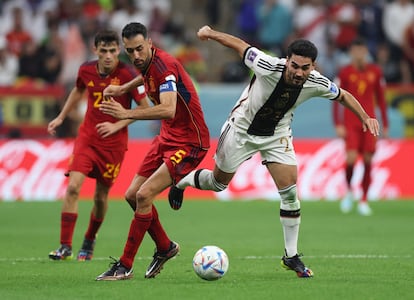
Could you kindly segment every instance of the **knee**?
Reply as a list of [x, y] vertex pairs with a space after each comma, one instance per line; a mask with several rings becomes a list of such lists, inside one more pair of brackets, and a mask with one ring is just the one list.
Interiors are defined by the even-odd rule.
[[136, 202], [139, 208], [141, 209], [151, 205], [152, 204], [153, 194], [149, 190], [140, 188], [142, 189], [137, 191], [136, 196]]
[[137, 201], [136, 200], [136, 192], [129, 189], [128, 189], [125, 194], [125, 198], [129, 203]]
[[292, 210], [296, 210], [300, 209], [300, 203], [297, 196], [297, 191], [296, 186], [295, 184], [286, 188], [279, 190], [279, 192], [281, 199], [281, 206], [286, 208], [287, 209]]
[[68, 198], [73, 199], [77, 199], [79, 196], [80, 189], [80, 185], [72, 183], [69, 182], [66, 193], [68, 197]]

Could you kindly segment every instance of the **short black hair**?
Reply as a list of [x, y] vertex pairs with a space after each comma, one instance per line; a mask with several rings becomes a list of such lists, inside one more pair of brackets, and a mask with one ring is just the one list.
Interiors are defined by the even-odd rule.
[[147, 37], [147, 28], [142, 24], [138, 22], [132, 22], [128, 24], [122, 29], [122, 38], [130, 39], [131, 38], [135, 36], [140, 34], [141, 35], [146, 39]]
[[358, 37], [356, 38], [351, 42], [351, 46], [355, 45], [356, 46], [366, 46], [366, 42], [362, 37]]
[[288, 46], [287, 53], [288, 58], [290, 58], [293, 54], [305, 57], [311, 58], [311, 59], [313, 63], [316, 59], [318, 54], [318, 51], [316, 47], [313, 43], [308, 40], [304, 39], [299, 39], [294, 41]]
[[110, 30], [102, 30], [95, 35], [95, 37], [94, 44], [97, 48], [100, 43], [106, 44], [110, 44], [114, 42], [118, 45], [119, 45], [119, 38], [118, 34], [114, 31]]

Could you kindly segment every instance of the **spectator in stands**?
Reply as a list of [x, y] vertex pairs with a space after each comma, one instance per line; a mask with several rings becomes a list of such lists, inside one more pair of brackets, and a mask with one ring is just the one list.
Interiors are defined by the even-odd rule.
[[259, 6], [257, 15], [259, 21], [258, 38], [262, 49], [271, 51], [280, 55], [284, 55], [285, 43], [292, 32], [293, 27], [292, 20], [292, 15], [288, 8], [277, 0], [264, 0], [262, 4]]
[[330, 38], [334, 44], [336, 48], [341, 51], [346, 53], [353, 40], [357, 37], [358, 33], [358, 28], [360, 21], [359, 12], [354, 3], [350, 0], [334, 0], [332, 4], [328, 7], [328, 12], [330, 20], [329, 25], [329, 32]]
[[16, 7], [12, 9], [13, 19], [13, 25], [10, 31], [7, 32], [6, 37], [8, 42], [8, 46], [11, 51], [18, 56], [20, 56], [24, 44], [33, 40], [31, 34], [24, 28], [23, 21], [23, 12], [20, 7]]
[[383, 44], [385, 40], [385, 36], [382, 25], [383, 11], [383, 6], [376, 1], [372, 0], [359, 0], [357, 3], [357, 7], [359, 11], [360, 19], [358, 31], [358, 35], [365, 40], [371, 56], [375, 59], [377, 54], [377, 49], [379, 45]]
[[48, 25], [49, 31], [46, 38], [42, 43], [39, 50], [41, 54], [42, 60], [42, 65], [41, 78], [48, 83], [55, 84], [53, 83], [58, 83], [59, 77], [62, 70], [63, 64], [63, 40], [60, 36], [58, 30], [59, 23], [57, 19], [52, 16], [50, 16], [48, 20]]
[[19, 63], [17, 57], [7, 49], [7, 42], [4, 36], [0, 36], [0, 86], [10, 86], [14, 84], [17, 77], [19, 67]]
[[389, 42], [390, 48], [390, 59], [391, 59], [399, 63], [399, 65], [404, 68], [401, 71], [403, 82], [410, 82], [410, 78], [406, 76], [410, 73], [405, 72], [404, 66], [405, 67], [407, 63], [403, 55], [403, 51], [402, 49], [403, 45], [404, 31], [414, 19], [414, 4], [409, 0], [394, 0], [394, 1], [387, 3], [384, 8], [383, 21], [383, 27], [387, 41]]
[[174, 56], [176, 57], [178, 61], [182, 64], [191, 77], [198, 82], [202, 82], [206, 80], [207, 66], [203, 56], [199, 48], [195, 44], [191, 37], [186, 37], [182, 46], [178, 48]]
[[387, 83], [398, 83], [402, 81], [402, 70], [404, 70], [404, 66], [401, 66], [401, 62], [394, 60], [390, 58], [391, 56], [389, 47], [387, 43], [383, 43], [377, 47], [376, 57], [376, 61], [383, 71], [384, 77]]
[[42, 57], [37, 44], [31, 40], [22, 44], [21, 48], [21, 52], [19, 58], [19, 70], [18, 75], [19, 79], [28, 80], [40, 79], [42, 70]]
[[123, 27], [127, 23], [133, 22], [138, 20], [138, 21], [146, 26], [150, 24], [149, 14], [147, 14], [142, 10], [140, 5], [133, 0], [116, 0], [113, 13], [109, 16], [109, 24], [112, 29], [118, 32], [121, 32]]
[[262, 0], [241, 0], [238, 8], [236, 14], [236, 22], [237, 26], [236, 30], [238, 35], [242, 37], [245, 40], [254, 45], [257, 44], [257, 35], [259, 24], [257, 14], [257, 10]]
[[326, 9], [326, 5], [324, 4], [324, 0], [300, 0], [296, 9], [293, 10], [293, 23], [296, 37], [306, 39], [311, 41], [318, 47], [319, 59], [332, 54], [334, 49], [328, 45], [327, 32], [327, 25], [328, 21]]
[[414, 19], [407, 27], [404, 32], [402, 47], [403, 52], [405, 58], [408, 63], [407, 70], [408, 73], [407, 76], [410, 80], [408, 81], [413, 82], [414, 74]]
[[221, 14], [221, 1], [217, 0], [207, 0], [206, 3], [206, 9], [208, 22], [213, 25], [215, 25], [219, 22]]

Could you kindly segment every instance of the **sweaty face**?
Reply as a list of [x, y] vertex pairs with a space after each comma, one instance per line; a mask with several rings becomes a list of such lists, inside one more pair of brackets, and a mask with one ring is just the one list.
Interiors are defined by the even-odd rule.
[[290, 85], [297, 86], [302, 86], [309, 76], [311, 71], [315, 68], [314, 62], [312, 62], [311, 58], [300, 56], [294, 54], [289, 58], [287, 60], [285, 78], [286, 83]]
[[152, 43], [151, 39], [146, 39], [140, 34], [135, 36], [128, 39], [123, 38], [124, 47], [129, 58], [132, 63], [141, 71], [145, 71], [149, 64], [152, 56], [151, 47], [152, 47]]
[[98, 57], [98, 62], [99, 72], [104, 73], [109, 73], [115, 68], [118, 63], [118, 58], [120, 51], [119, 45], [116, 44], [116, 42], [109, 43], [105, 43], [101, 42], [95, 49], [96, 54]]

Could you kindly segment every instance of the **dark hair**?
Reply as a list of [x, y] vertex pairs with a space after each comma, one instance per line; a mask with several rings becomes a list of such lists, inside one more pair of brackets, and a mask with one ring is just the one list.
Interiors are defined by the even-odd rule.
[[365, 40], [361, 37], [359, 37], [355, 38], [351, 43], [351, 46], [366, 46], [366, 44]]
[[305, 57], [311, 58], [311, 59], [313, 63], [316, 59], [318, 54], [318, 51], [316, 47], [313, 43], [308, 40], [303, 39], [299, 39], [294, 41], [288, 46], [287, 52], [287, 56], [290, 58], [293, 54]]
[[110, 44], [114, 42], [118, 45], [119, 45], [119, 38], [118, 34], [114, 31], [110, 30], [102, 30], [95, 35], [95, 37], [94, 44], [97, 48], [100, 43], [106, 44]]
[[147, 37], [147, 28], [142, 24], [137, 22], [133, 22], [128, 24], [122, 29], [122, 38], [124, 38], [129, 39], [135, 36], [140, 34], [141, 35], [146, 39]]

